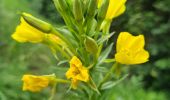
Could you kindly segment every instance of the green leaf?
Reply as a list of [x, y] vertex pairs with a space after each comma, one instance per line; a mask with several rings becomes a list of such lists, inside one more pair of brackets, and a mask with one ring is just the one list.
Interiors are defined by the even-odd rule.
[[107, 63], [115, 62], [115, 61], [114, 57], [113, 59], [106, 59], [102, 62]]
[[111, 43], [101, 54], [98, 60], [99, 63], [97, 64], [101, 64], [108, 56], [112, 49], [113, 43]]
[[68, 62], [68, 60], [61, 60], [63, 61], [59, 61], [57, 65], [58, 66], [59, 66]]
[[157, 60], [154, 64], [155, 65], [161, 69], [165, 69], [169, 67], [170, 63], [170, 58], [165, 58]]
[[103, 37], [100, 38], [97, 42], [98, 46], [99, 45], [103, 43], [109, 39], [109, 38], [113, 36], [115, 32], [110, 33], [112, 34], [108, 34]]
[[109, 81], [103, 84], [101, 88], [101, 90], [109, 89], [113, 87], [121, 82], [126, 78], [127, 78], [128, 74], [125, 75], [121, 78], [118, 80], [114, 82], [115, 81]]
[[92, 89], [98, 93], [100, 96], [101, 94], [96, 85], [92, 78], [90, 76], [90, 82], [89, 80], [88, 84], [91, 88]]
[[109, 71], [107, 67], [106, 66], [102, 67], [99, 66], [95, 67], [95, 70], [99, 72], [104, 72], [105, 73]]
[[[70, 42], [72, 43], [73, 45], [77, 45], [76, 41], [79, 41], [78, 38], [75, 36], [68, 29], [66, 29], [66, 27], [55, 28], [59, 33], [63, 34], [64, 37], [66, 37], [67, 39], [69, 39]], [[77, 40], [75, 41], [75, 40]]]
[[7, 99], [4, 94], [0, 91], [0, 100], [7, 100]]

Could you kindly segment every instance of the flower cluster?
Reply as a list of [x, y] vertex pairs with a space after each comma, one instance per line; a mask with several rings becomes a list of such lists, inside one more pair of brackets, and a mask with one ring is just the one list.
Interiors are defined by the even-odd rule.
[[[111, 59], [107, 58], [109, 54], [112, 50], [112, 44], [104, 47], [105, 44], [113, 34], [109, 32], [110, 26], [113, 19], [123, 14], [126, 8], [125, 6], [126, 0], [53, 0], [56, 7], [58, 11], [63, 18], [66, 25], [66, 27], [55, 27], [50, 24], [39, 19], [29, 14], [25, 13], [21, 13], [21, 21], [20, 25], [16, 29], [16, 31], [12, 34], [12, 38], [17, 41], [22, 43], [26, 42], [35, 43], [40, 43], [46, 45], [51, 49], [52, 53], [56, 56], [59, 54], [63, 56], [62, 59], [65, 60], [69, 60], [70, 66], [65, 74], [67, 79], [61, 79], [57, 78], [54, 74], [50, 75], [34, 76], [36, 75], [24, 75], [22, 79], [23, 83], [23, 90], [26, 90], [34, 92], [38, 92], [47, 87], [52, 86], [54, 90], [57, 83], [66, 83], [70, 84], [70, 88], [77, 89], [79, 83], [81, 82], [86, 84], [80, 84], [91, 88], [99, 94], [101, 89], [102, 85], [109, 80], [112, 80], [112, 73], [116, 74], [115, 71], [119, 69], [119, 72], [122, 72], [119, 68], [123, 65], [128, 65], [139, 64], [147, 62], [149, 58], [149, 53], [144, 48], [145, 44], [145, 40], [143, 35], [134, 36], [128, 32], [121, 32], [118, 37], [116, 45], [116, 52]], [[96, 72], [95, 69], [97, 70], [100, 66], [106, 62], [113, 65], [112, 67], [108, 67], [108, 69], [111, 68], [107, 73], [99, 72], [101, 71]], [[95, 73], [101, 74], [102, 78], [96, 78]], [[102, 67], [106, 68], [107, 66]]]

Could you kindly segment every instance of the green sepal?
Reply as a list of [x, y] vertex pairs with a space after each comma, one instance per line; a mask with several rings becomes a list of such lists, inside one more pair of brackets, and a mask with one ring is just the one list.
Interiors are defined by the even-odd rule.
[[73, 3], [73, 14], [76, 21], [81, 23], [82, 21], [83, 23], [83, 18], [82, 5], [81, 0], [74, 0]]
[[95, 13], [97, 6], [98, 3], [96, 2], [99, 0], [90, 0], [90, 2], [88, 6], [87, 15], [87, 17], [93, 18], [95, 15]]
[[107, 13], [108, 8], [110, 0], [104, 0], [104, 1], [99, 9], [97, 18], [99, 21], [103, 21], [104, 20]]
[[26, 13], [23, 13], [21, 14], [24, 20], [29, 24], [39, 30], [46, 33], [50, 33], [52, 31], [52, 27], [51, 24], [48, 23], [37, 18]]
[[93, 38], [87, 36], [84, 42], [86, 50], [87, 51], [92, 54], [96, 55], [98, 51], [98, 46], [96, 42]]

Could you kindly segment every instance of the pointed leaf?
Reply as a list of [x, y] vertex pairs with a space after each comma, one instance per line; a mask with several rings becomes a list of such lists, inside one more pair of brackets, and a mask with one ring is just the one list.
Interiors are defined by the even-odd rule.
[[115, 81], [109, 81], [103, 84], [101, 88], [101, 90], [109, 89], [113, 87], [121, 82], [126, 78], [127, 78], [128, 74], [125, 75], [121, 78], [118, 80], [114, 82]]
[[97, 64], [101, 64], [108, 56], [112, 49], [113, 43], [111, 43], [101, 54], [98, 60], [99, 63]]

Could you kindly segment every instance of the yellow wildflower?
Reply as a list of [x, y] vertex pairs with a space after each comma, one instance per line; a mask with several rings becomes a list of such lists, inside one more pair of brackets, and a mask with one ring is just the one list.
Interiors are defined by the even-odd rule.
[[75, 56], [71, 59], [70, 64], [70, 69], [66, 72], [66, 76], [68, 79], [72, 79], [71, 87], [74, 89], [78, 88], [77, 87], [78, 82], [79, 80], [84, 82], [88, 82], [89, 80], [89, 78], [88, 69], [82, 65], [82, 62]]
[[[125, 10], [126, 9], [125, 4], [126, 0], [110, 0], [107, 12], [105, 19], [108, 20], [110, 20], [122, 14]], [[101, 1], [102, 0], [100, 0], [99, 4]]]
[[21, 21], [20, 25], [16, 28], [16, 31], [12, 34], [12, 38], [17, 41], [20, 42], [27, 42], [38, 43], [43, 41], [45, 34], [41, 31], [35, 28], [26, 22], [22, 16], [20, 20], [21, 20]]
[[22, 78], [23, 83], [24, 81], [23, 86], [23, 91], [30, 90], [28, 91], [34, 92], [38, 92], [47, 87], [49, 86], [47, 85], [54, 83], [55, 81], [55, 76], [53, 75], [42, 76], [28, 75], [24, 75]]
[[122, 64], [138, 64], [143, 63], [148, 61], [149, 55], [148, 51], [144, 50], [145, 40], [144, 41], [144, 36], [142, 35], [136, 36], [132, 36], [130, 33], [126, 32], [121, 32], [119, 36], [118, 37], [116, 48], [116, 52], [117, 52], [115, 56], [116, 61]]

